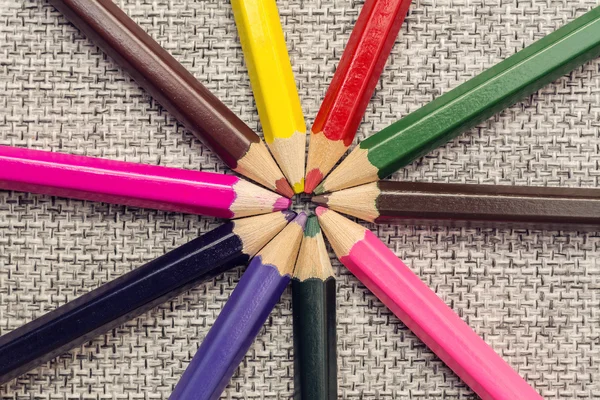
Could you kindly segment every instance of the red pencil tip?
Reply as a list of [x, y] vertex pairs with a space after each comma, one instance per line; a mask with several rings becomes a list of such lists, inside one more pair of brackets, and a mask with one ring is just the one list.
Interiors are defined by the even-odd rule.
[[308, 194], [311, 194], [317, 185], [322, 181], [323, 177], [323, 175], [319, 169], [315, 168], [308, 172], [306, 175], [305, 183], [304, 192]]
[[284, 196], [288, 198], [292, 198], [294, 196], [294, 192], [289, 184], [285, 178], [282, 178], [276, 181], [276, 191]]

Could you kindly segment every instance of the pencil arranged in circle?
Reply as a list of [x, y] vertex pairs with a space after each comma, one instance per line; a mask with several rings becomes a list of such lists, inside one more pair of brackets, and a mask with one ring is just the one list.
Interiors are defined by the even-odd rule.
[[242, 46], [258, 111], [266, 142], [284, 174], [287, 178], [295, 193], [301, 193], [304, 189], [305, 152], [306, 142], [306, 128], [303, 114], [289, 57], [277, 7], [275, 0], [231, 0], [234, 15]]
[[292, 282], [294, 353], [294, 398], [298, 400], [337, 400], [336, 311], [336, 282], [330, 260], [316, 216], [311, 214], [308, 218]]
[[40, 365], [109, 331], [202, 282], [211, 279], [236, 266], [243, 265], [286, 226], [296, 216], [291, 210], [227, 222], [219, 227], [112, 281], [0, 337], [0, 385]]
[[592, 188], [515, 186], [507, 185], [445, 184], [433, 183], [386, 181], [378, 181], [314, 197], [312, 201], [337, 211], [357, 217], [370, 222], [381, 223], [400, 223], [424, 225], [445, 225], [463, 227], [481, 227], [551, 229], [596, 229], [600, 227], [600, 189]]
[[223, 218], [237, 218], [287, 209], [291, 205], [291, 200], [235, 176], [126, 162], [6, 146], [0, 146], [0, 189], [30, 192], [56, 196], [150, 208], [168, 211], [198, 214]]
[[367, 0], [363, 6], [322, 104], [311, 129], [306, 175], [305, 192], [310, 194], [347, 150], [354, 138], [400, 29], [410, 6], [412, 0]]
[[237, 172], [287, 197], [293, 197], [293, 191], [259, 136], [229, 109], [125, 13], [110, 0], [50, 0], [51, 4], [64, 14], [72, 23], [91, 39], [134, 78], [138, 84], [147, 91], [206, 145], [212, 149], [228, 166]]
[[302, 239], [302, 234], [307, 218], [304, 212], [300, 214], [256, 255], [245, 272], [207, 335], [170, 396], [169, 400], [214, 400], [218, 399], [276, 304], [290, 281]]
[[332, 211], [319, 206], [316, 210], [319, 221], [337, 256], [344, 265], [477, 394], [483, 399], [543, 399], [540, 395], [487, 344], [449, 307], [382, 242], [372, 232]]
[[480, 123], [497, 113], [586, 62], [600, 55], [600, 7], [597, 7], [582, 16], [517, 53], [377, 133], [362, 141], [315, 190], [316, 194], [335, 191], [385, 178], [430, 151]]

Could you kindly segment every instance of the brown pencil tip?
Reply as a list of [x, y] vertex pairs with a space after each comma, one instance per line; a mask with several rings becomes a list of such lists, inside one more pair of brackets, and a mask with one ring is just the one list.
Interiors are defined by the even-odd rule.
[[288, 198], [292, 198], [294, 196], [294, 192], [288, 182], [285, 178], [282, 178], [276, 181], [276, 191], [284, 196]]
[[321, 205], [327, 205], [328, 201], [328, 196], [326, 195], [320, 195], [312, 197], [311, 201], [314, 203]]

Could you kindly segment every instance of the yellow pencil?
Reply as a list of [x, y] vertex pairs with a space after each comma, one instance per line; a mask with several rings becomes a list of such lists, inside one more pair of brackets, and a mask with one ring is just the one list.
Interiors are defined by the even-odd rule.
[[231, 0], [234, 16], [238, 30], [266, 142], [284, 174], [292, 186], [295, 193], [301, 193], [304, 189], [306, 127], [281, 25], [275, 0]]

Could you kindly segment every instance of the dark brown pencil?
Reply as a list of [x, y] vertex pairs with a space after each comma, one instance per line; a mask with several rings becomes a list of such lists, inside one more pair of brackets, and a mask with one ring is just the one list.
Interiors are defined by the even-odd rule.
[[49, 0], [52, 4], [121, 66], [147, 91], [163, 106], [209, 147], [233, 170], [253, 180], [288, 197], [293, 196], [293, 191], [267, 149], [260, 137], [241, 120], [138, 25], [110, 0]]
[[312, 198], [315, 203], [326, 205], [330, 208], [374, 223], [386, 223], [397, 222], [409, 224], [489, 227], [505, 227], [543, 229], [600, 229], [600, 189], [588, 188], [575, 188], [481, 185], [467, 184], [446, 184], [380, 181]]

